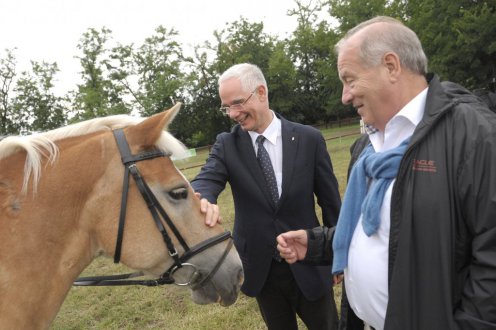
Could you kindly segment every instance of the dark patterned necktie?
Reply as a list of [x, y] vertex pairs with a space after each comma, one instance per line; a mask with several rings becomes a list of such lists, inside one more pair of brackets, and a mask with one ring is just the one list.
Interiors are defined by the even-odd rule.
[[258, 145], [257, 158], [264, 175], [270, 195], [275, 205], [277, 205], [279, 199], [279, 195], [278, 191], [276, 178], [269, 155], [266, 149], [264, 148], [263, 143], [266, 139], [263, 135], [259, 135], [256, 140], [256, 142]]

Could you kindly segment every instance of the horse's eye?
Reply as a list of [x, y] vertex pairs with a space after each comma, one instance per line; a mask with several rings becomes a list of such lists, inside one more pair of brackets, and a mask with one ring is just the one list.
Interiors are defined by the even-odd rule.
[[172, 190], [168, 193], [170, 197], [176, 200], [185, 199], [187, 198], [188, 194], [188, 190], [185, 188], [178, 188]]

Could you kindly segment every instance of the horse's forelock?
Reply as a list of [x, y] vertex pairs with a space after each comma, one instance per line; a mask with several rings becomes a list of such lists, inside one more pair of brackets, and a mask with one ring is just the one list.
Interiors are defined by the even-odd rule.
[[171, 153], [175, 159], [180, 159], [186, 157], [186, 150], [185, 146], [168, 132], [164, 131], [159, 139], [156, 144], [156, 145], [160, 150]]

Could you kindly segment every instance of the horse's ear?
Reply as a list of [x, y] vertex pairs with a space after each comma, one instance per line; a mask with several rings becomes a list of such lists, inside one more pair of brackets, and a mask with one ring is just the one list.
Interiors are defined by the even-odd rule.
[[128, 142], [134, 144], [138, 144], [142, 146], [150, 146], [154, 145], [161, 135], [163, 130], [167, 129], [169, 125], [173, 120], [179, 111], [181, 107], [182, 103], [177, 103], [171, 108], [163, 112], [154, 115], [146, 119], [140, 123], [134, 126], [129, 127], [129, 134], [127, 134]]

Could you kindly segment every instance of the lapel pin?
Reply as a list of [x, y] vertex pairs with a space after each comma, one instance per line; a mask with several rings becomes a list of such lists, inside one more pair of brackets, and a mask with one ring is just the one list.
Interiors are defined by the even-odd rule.
[[294, 141], [294, 139], [296, 138], [292, 137], [292, 141]]

